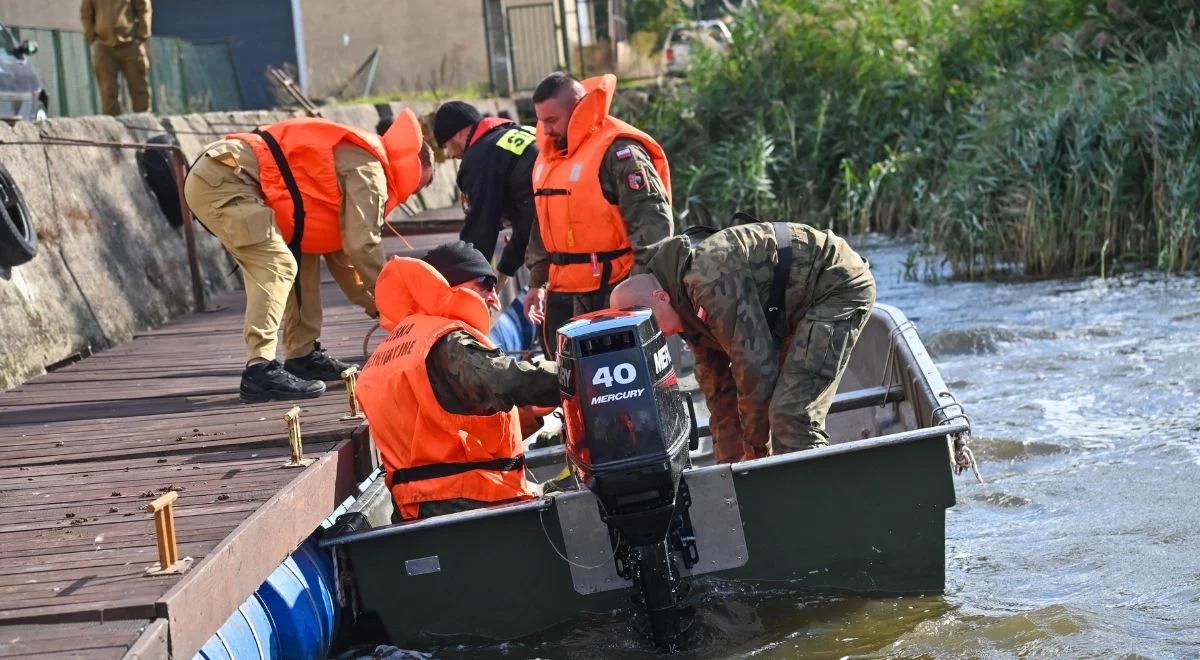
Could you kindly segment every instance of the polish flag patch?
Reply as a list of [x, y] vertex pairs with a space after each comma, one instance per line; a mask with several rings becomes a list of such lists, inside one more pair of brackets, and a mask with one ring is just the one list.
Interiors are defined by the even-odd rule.
[[616, 152], [616, 157], [621, 161], [630, 159], [633, 155], [631, 149], [628, 147], [626, 147], [621, 149]]
[[701, 306], [697, 306], [697, 317], [702, 321], [706, 321], [708, 315], [706, 310]]

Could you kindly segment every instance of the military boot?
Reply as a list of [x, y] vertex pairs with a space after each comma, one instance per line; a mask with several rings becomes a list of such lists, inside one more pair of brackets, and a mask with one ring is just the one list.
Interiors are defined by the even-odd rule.
[[287, 371], [277, 360], [253, 364], [246, 367], [242, 376], [240, 388], [240, 402], [245, 403], [255, 403], [273, 400], [284, 400], [309, 399], [319, 397], [325, 390], [325, 384], [318, 380], [304, 380]]
[[319, 342], [314, 342], [314, 348], [312, 352], [304, 357], [288, 359], [284, 363], [284, 368], [291, 373], [303, 379], [325, 381], [336, 381], [341, 379], [342, 372], [354, 365], [339, 360], [329, 355], [321, 346]]

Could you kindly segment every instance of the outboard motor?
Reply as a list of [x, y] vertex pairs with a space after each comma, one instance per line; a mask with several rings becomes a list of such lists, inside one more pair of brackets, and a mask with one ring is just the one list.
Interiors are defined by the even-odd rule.
[[685, 591], [671, 550], [677, 551], [691, 567], [695, 557], [695, 542], [686, 510], [690, 503], [681, 475], [689, 465], [689, 450], [698, 442], [690, 398], [679, 389], [666, 341], [649, 311], [603, 311], [577, 317], [558, 331], [558, 367], [567, 436], [566, 453], [583, 482], [598, 498], [601, 518], [608, 527], [618, 574], [637, 585], [655, 643], [665, 650], [674, 649], [682, 630], [680, 607]]

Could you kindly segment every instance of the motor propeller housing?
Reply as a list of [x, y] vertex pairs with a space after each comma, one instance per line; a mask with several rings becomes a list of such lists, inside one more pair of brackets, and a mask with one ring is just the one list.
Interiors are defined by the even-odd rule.
[[639, 591], [656, 644], [665, 649], [674, 648], [681, 630], [679, 611], [682, 589], [668, 534], [686, 524], [686, 498], [680, 498], [682, 472], [689, 466], [689, 445], [695, 430], [687, 395], [680, 390], [665, 338], [648, 310], [616, 311], [608, 310], [577, 317], [558, 331], [558, 368], [565, 420], [567, 457], [599, 502], [601, 519], [609, 526], [615, 557]]

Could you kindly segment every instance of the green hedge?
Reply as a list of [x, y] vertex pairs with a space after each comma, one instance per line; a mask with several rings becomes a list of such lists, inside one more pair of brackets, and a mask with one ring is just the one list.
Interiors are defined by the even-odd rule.
[[959, 273], [971, 276], [1012, 268], [1031, 274], [1094, 272], [1101, 261], [1147, 262], [1169, 269], [1194, 268], [1197, 256], [1194, 104], [1200, 74], [1191, 29], [1193, 1], [1138, 2], [1065, 0], [866, 0], [818, 3], [807, 0], [766, 0], [743, 10], [734, 23], [734, 46], [726, 56], [703, 55], [685, 84], [666, 90], [645, 106], [624, 109], [662, 141], [673, 161], [676, 205], [686, 224], [723, 224], [735, 208], [827, 226], [844, 233], [917, 229], [928, 255], [946, 255]]

